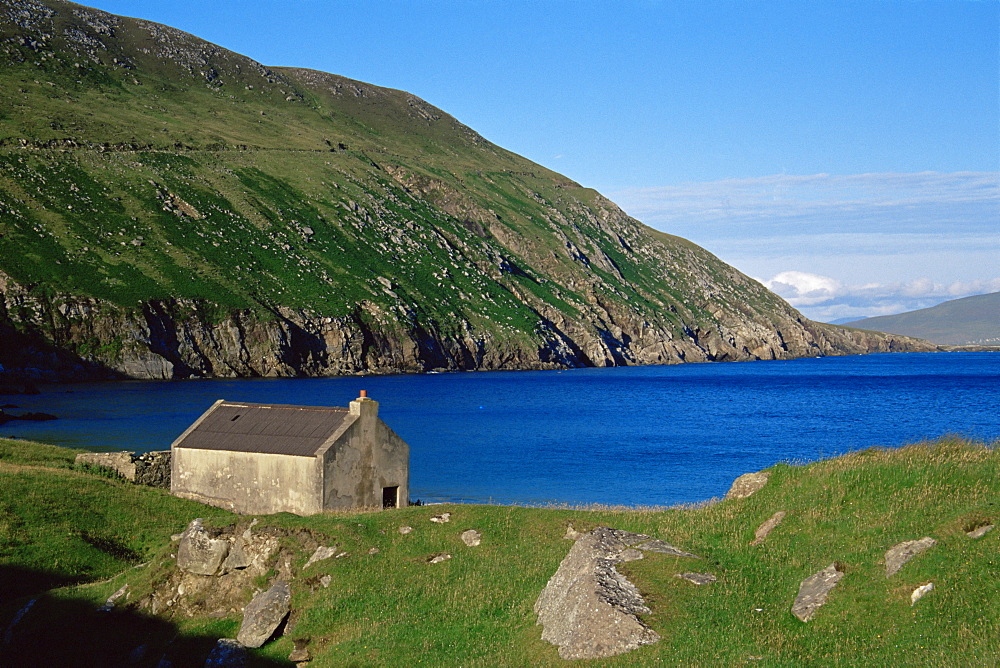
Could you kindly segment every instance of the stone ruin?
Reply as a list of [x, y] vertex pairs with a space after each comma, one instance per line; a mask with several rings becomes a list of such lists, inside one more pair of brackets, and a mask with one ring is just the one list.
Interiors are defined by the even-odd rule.
[[171, 477], [171, 452], [167, 450], [142, 453], [128, 452], [84, 453], [76, 455], [75, 463], [101, 467], [117, 472], [123, 479], [133, 483], [153, 487], [169, 489]]

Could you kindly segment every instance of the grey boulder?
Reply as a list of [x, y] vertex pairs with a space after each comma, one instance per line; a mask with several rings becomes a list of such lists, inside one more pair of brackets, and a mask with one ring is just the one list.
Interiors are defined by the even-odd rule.
[[288, 581], [278, 581], [267, 590], [257, 595], [245, 608], [243, 622], [236, 639], [244, 646], [254, 648], [260, 647], [271, 637], [290, 611], [291, 593]]
[[791, 610], [792, 614], [805, 623], [809, 621], [826, 601], [829, 594], [845, 574], [837, 568], [836, 563], [831, 565], [807, 578], [801, 582], [799, 592]]
[[207, 530], [203, 527], [201, 518], [197, 518], [192, 521], [181, 535], [177, 555], [177, 565], [180, 570], [193, 574], [210, 576], [216, 574], [228, 554], [230, 545], [228, 540], [213, 538]]

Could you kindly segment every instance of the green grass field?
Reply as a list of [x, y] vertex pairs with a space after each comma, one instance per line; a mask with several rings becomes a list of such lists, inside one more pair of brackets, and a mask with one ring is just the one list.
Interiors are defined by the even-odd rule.
[[[652, 612], [644, 619], [663, 639], [628, 654], [594, 663], [610, 665], [995, 665], [1000, 661], [999, 529], [973, 541], [965, 532], [1000, 517], [1000, 455], [995, 446], [947, 438], [895, 449], [873, 449], [802, 466], [776, 465], [766, 486], [752, 497], [685, 508], [661, 509], [602, 508], [592, 509], [462, 505], [415, 507], [393, 511], [299, 517], [285, 514], [261, 517], [255, 531], [271, 526], [288, 534], [281, 542], [292, 564], [293, 614], [284, 634], [252, 653], [258, 665], [285, 665], [295, 639], [308, 639], [314, 666], [516, 666], [561, 664], [554, 647], [542, 641], [531, 606], [572, 543], [562, 538], [569, 524], [583, 531], [602, 525], [649, 534], [703, 557], [699, 560], [654, 554], [619, 567], [642, 591]], [[5, 594], [0, 629], [31, 599], [38, 599], [19, 623], [13, 646], [27, 660], [59, 661], [93, 652], [94, 665], [115, 665], [142, 643], [148, 651], [135, 665], [155, 665], [164, 652], [185, 665], [200, 665], [218, 637], [235, 637], [241, 615], [189, 617], [166, 614], [153, 618], [134, 604], [173, 571], [173, 550], [169, 538], [196, 516], [217, 527], [248, 519], [71, 467], [71, 450], [0, 440], [0, 566]], [[801, 580], [835, 561], [847, 573], [814, 619], [804, 624], [789, 613]], [[886, 580], [882, 555], [894, 543], [932, 535], [939, 543]], [[302, 533], [323, 544], [336, 544], [348, 555], [302, 568], [310, 553], [296, 537]], [[750, 546], [756, 527], [779, 509], [789, 514], [761, 546]], [[93, 612], [125, 582], [130, 586], [130, 600], [110, 614]], [[716, 574], [718, 582], [698, 588], [673, 576], [686, 570]], [[458, 536], [470, 527], [483, 533], [480, 547], [466, 547]], [[911, 608], [910, 592], [929, 581], [935, 589]], [[428, 519], [447, 508], [452, 522], [437, 525]], [[449, 561], [429, 565], [428, 558], [443, 551], [453, 555]], [[398, 533], [402, 524], [414, 527], [408, 536]], [[317, 583], [329, 574], [329, 588]]]

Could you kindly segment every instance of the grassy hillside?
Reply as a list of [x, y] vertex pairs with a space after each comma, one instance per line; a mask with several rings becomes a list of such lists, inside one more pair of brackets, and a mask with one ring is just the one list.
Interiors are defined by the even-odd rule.
[[[758, 660], [777, 665], [995, 665], [1000, 658], [1000, 599], [996, 591], [998, 529], [975, 541], [965, 531], [998, 520], [996, 480], [1000, 479], [1000, 454], [995, 448], [950, 438], [891, 450], [874, 449], [803, 466], [776, 464], [766, 487], [752, 497], [695, 508], [578, 510], [463, 505], [419, 507], [370, 514], [261, 517], [253, 530], [280, 532], [282, 548], [272, 578], [287, 558], [292, 571], [293, 615], [284, 635], [252, 653], [260, 665], [284, 665], [295, 639], [308, 639], [315, 666], [374, 665], [517, 666], [562, 664], [554, 647], [542, 642], [531, 606], [572, 544], [562, 538], [569, 524], [582, 531], [602, 525], [650, 534], [704, 557], [699, 560], [653, 554], [620, 567], [643, 593], [653, 613], [645, 618], [662, 640], [598, 665], [734, 665]], [[199, 665], [217, 637], [234, 637], [241, 617], [237, 612], [185, 616], [176, 606], [152, 617], [137, 603], [171, 578], [174, 552], [166, 537], [197, 515], [217, 524], [249, 520], [67, 468], [46, 446], [4, 442], [0, 466], [2, 504], [33, 528], [30, 535], [15, 529], [9, 518], [1, 528], [3, 571], [55, 562], [64, 539], [99, 511], [104, 543], [127, 545], [144, 564], [105, 581], [60, 588], [41, 597], [21, 619], [12, 645], [28, 663], [55, 665], [85, 649], [110, 666], [145, 643], [140, 665], [154, 665], [165, 652], [180, 665]], [[835, 561], [847, 573], [813, 621], [801, 623], [788, 612], [801, 580]], [[939, 543], [887, 580], [882, 562], [885, 551], [898, 542], [932, 535]], [[789, 514], [761, 546], [749, 546], [756, 527], [779, 509]], [[337, 544], [347, 555], [303, 567], [315, 544]], [[686, 571], [711, 572], [719, 581], [699, 588], [673, 576]], [[109, 614], [93, 611], [126, 582], [130, 595]], [[113, 574], [116, 568], [94, 569], [84, 575], [63, 571], [60, 577], [92, 580]], [[483, 545], [466, 548], [458, 537], [468, 527], [481, 531]], [[32, 503], [21, 501], [24, 491], [9, 482], [34, 477]], [[935, 589], [911, 608], [910, 591], [930, 581]], [[0, 628], [33, 593], [5, 607]], [[449, 524], [433, 524], [428, 518], [447, 509], [453, 514]], [[76, 541], [63, 552], [84, 558], [85, 544]], [[129, 520], [140, 508], [147, 518], [141, 530]], [[444, 551], [453, 557], [432, 565], [426, 559]], [[412, 534], [399, 534], [402, 525], [413, 526]], [[65, 511], [67, 495], [79, 500]], [[58, 512], [72, 512], [69, 523]]]
[[1000, 346], [1000, 292], [996, 292], [947, 301], [929, 308], [894, 315], [874, 317], [851, 322], [849, 326], [916, 337], [946, 345], [979, 345]]
[[908, 348], [899, 337], [859, 336], [808, 322], [761, 285], [689, 242], [650, 230], [597, 193], [491, 143], [444, 112], [407, 93], [310, 70], [266, 66], [167, 26], [112, 15], [59, 0], [0, 0], [0, 173], [0, 329], [25, 338], [21, 357], [0, 349], [0, 365], [25, 368], [53, 366], [48, 346], [72, 355], [59, 363], [137, 377], [321, 375], [375, 370], [416, 371], [438, 368], [532, 368], [783, 357]]

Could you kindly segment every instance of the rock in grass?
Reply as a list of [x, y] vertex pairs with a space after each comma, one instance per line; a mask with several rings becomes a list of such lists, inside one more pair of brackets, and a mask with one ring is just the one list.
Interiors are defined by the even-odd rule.
[[328, 559], [337, 555], [338, 548], [335, 544], [334, 546], [319, 546], [317, 548], [303, 567], [303, 569], [307, 568], [314, 563], [323, 560]]
[[236, 639], [244, 646], [255, 648], [264, 644], [271, 636], [288, 614], [290, 610], [291, 593], [289, 583], [285, 581], [278, 581], [268, 590], [257, 595], [245, 608], [243, 622]]
[[682, 579], [697, 585], [704, 585], [716, 582], [717, 580], [716, 576], [706, 573], [698, 573], [691, 572], [687, 573], [676, 574], [675, 577]]
[[648, 536], [601, 527], [579, 538], [575, 543], [536, 601], [534, 609], [543, 628], [542, 639], [559, 646], [559, 656], [564, 659], [585, 659], [609, 657], [636, 649], [640, 646], [657, 642], [660, 637], [636, 616], [650, 612], [637, 588], [616, 570], [615, 566], [626, 558], [631, 546], [649, 540]]
[[934, 589], [934, 584], [930, 582], [916, 588], [911, 594], [911, 607], [925, 595]]
[[429, 558], [427, 563], [434, 564], [441, 563], [452, 558], [450, 554], [446, 553], [440, 553]]
[[654, 552], [676, 556], [700, 559], [697, 555], [684, 551], [666, 542], [659, 539], [653, 539], [634, 545], [639, 550], [650, 552]]
[[764, 487], [768, 480], [770, 473], [765, 471], [743, 474], [735, 479], [725, 496], [726, 499], [740, 499], [749, 497]]
[[470, 547], [479, 546], [481, 543], [481, 534], [476, 530], [470, 529], [465, 531], [461, 535], [461, 539], [466, 546]]
[[978, 539], [985, 535], [988, 532], [995, 528], [995, 525], [991, 524], [981, 526], [968, 532], [967, 533], [968, 537], [974, 539]]
[[309, 638], [303, 639], [293, 639], [293, 649], [288, 658], [289, 661], [297, 663], [306, 662], [312, 659], [311, 654], [308, 649]]
[[937, 541], [930, 537], [925, 537], [918, 540], [912, 540], [899, 543], [888, 550], [885, 554], [886, 578], [890, 577], [894, 574], [906, 563], [913, 557], [935, 545]]
[[177, 565], [180, 570], [194, 574], [210, 576], [217, 573], [223, 561], [228, 554], [230, 545], [228, 540], [212, 538], [208, 531], [203, 527], [201, 518], [196, 518], [190, 523], [181, 536], [177, 554]]
[[761, 544], [771, 531], [779, 525], [786, 515], [786, 511], [778, 511], [767, 520], [759, 526], [755, 533], [755, 539], [749, 544], [755, 546]]
[[801, 582], [799, 592], [791, 609], [792, 614], [802, 621], [807, 622], [813, 617], [821, 606], [825, 603], [829, 593], [838, 583], [844, 575], [835, 563], [807, 578]]

